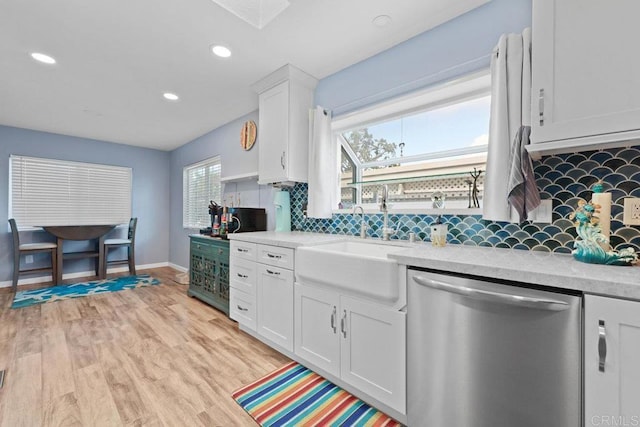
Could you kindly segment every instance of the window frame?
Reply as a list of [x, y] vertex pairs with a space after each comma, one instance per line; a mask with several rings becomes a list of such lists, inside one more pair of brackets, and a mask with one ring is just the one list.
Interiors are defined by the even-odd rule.
[[[474, 146], [462, 148], [387, 159], [370, 162], [361, 162], [343, 135], [344, 132], [403, 117], [442, 108], [486, 96], [491, 94], [491, 77], [490, 70], [486, 69], [443, 83], [428, 88], [424, 90], [403, 96], [362, 109], [335, 119], [332, 123], [332, 134], [341, 151], [345, 154], [354, 167], [354, 182], [361, 182], [364, 169], [375, 167], [423, 161], [435, 161], [486, 154], [489, 145]], [[434, 211], [426, 206], [413, 202], [411, 209], [407, 203], [395, 202], [396, 208], [390, 211], [403, 212]], [[354, 206], [359, 204], [366, 210], [373, 211], [377, 210], [377, 204], [373, 203], [362, 204], [362, 192], [360, 188], [354, 188], [356, 193]], [[352, 209], [334, 209], [335, 213], [350, 212]]]
[[[184, 229], [199, 229], [211, 226], [209, 218], [204, 222], [189, 222], [198, 217], [208, 218], [208, 214], [202, 214], [207, 208], [209, 204], [209, 200], [220, 201], [223, 193], [223, 183], [221, 179], [221, 173], [222, 167], [221, 160], [221, 156], [217, 155], [198, 162], [183, 167], [183, 208], [182, 213], [183, 219], [182, 223]], [[207, 182], [204, 184], [206, 188], [205, 192], [209, 194], [206, 199], [205, 205], [199, 206], [195, 206], [196, 202], [189, 201], [189, 186], [196, 185], [189, 182], [189, 172], [201, 169], [205, 170], [205, 176], [202, 180], [209, 181], [211, 167], [216, 168], [217, 165], [218, 171], [213, 173], [217, 175], [217, 181], [211, 185]], [[212, 188], [217, 185], [219, 189], [219, 195], [212, 194]], [[193, 204], [193, 210], [190, 214], [189, 210]], [[202, 211], [197, 213], [197, 208]]]

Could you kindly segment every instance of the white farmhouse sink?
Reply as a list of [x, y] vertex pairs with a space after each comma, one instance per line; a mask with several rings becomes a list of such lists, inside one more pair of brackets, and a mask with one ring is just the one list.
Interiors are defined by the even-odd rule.
[[296, 250], [295, 263], [295, 274], [298, 282], [305, 284], [319, 284], [341, 288], [369, 297], [389, 302], [397, 300], [399, 296], [399, 280], [398, 265], [395, 260], [387, 258], [387, 254], [405, 249], [406, 248], [380, 243], [349, 241], [339, 242], [301, 247]]

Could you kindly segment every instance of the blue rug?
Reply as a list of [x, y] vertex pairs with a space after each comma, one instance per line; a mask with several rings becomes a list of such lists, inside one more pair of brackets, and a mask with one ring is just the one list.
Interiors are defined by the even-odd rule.
[[114, 292], [129, 289], [160, 284], [161, 282], [147, 274], [141, 275], [127, 276], [89, 282], [55, 286], [41, 289], [22, 291], [16, 293], [11, 308], [20, 308], [42, 303], [62, 300], [104, 293]]

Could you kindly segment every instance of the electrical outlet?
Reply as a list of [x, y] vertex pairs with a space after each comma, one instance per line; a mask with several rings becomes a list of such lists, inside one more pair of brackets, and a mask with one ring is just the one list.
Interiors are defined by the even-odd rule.
[[33, 255], [26, 255], [25, 258], [25, 263], [28, 264], [32, 264], [34, 262], [34, 258]]
[[534, 210], [529, 213], [527, 219], [533, 221], [534, 223], [547, 224], [552, 223], [553, 200], [544, 199], [546, 200], [541, 200], [541, 204]]
[[640, 225], [640, 198], [629, 197], [624, 199], [623, 225]]

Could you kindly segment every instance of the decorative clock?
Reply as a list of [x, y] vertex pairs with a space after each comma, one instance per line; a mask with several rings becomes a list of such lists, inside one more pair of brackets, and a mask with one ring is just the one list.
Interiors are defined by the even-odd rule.
[[254, 145], [256, 140], [257, 132], [257, 127], [255, 122], [250, 120], [245, 122], [242, 127], [240, 135], [240, 143], [243, 149], [246, 151], [250, 150]]

